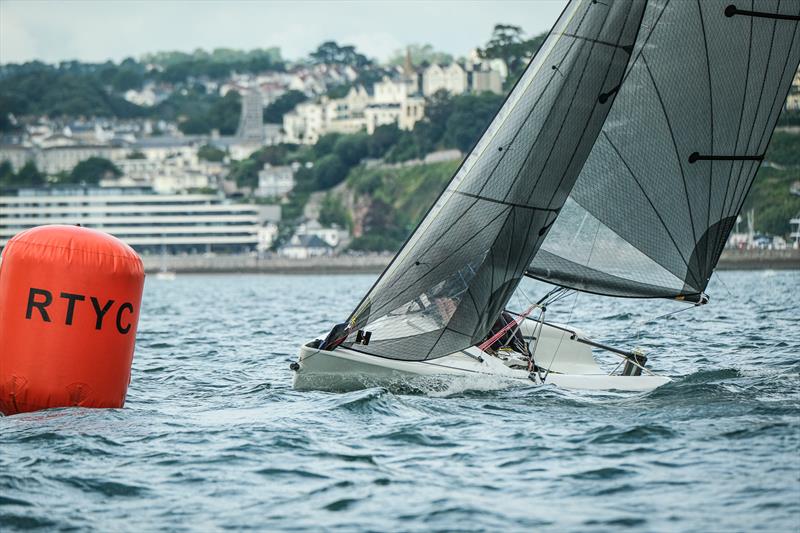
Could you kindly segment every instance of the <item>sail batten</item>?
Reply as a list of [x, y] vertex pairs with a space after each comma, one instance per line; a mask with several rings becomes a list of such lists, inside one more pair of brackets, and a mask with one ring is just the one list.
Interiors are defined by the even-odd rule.
[[[596, 2], [589, 0], [572, 0], [508, 98], [433, 207], [349, 319], [350, 333], [344, 344], [373, 355], [408, 360], [423, 360], [444, 356], [478, 343], [486, 334], [513, 293], [561, 209], [587, 157], [614, 100], [614, 88], [622, 83], [645, 9], [645, 0]], [[367, 344], [357, 331], [370, 332]], [[601, 94], [612, 94], [601, 102]]]
[[[695, 298], [704, 291], [759, 168], [800, 59], [797, 17], [800, 13], [800, 2], [761, 0], [756, 7], [764, 16], [728, 16], [726, 0], [683, 1], [649, 0], [633, 56], [600, 135], [570, 193], [570, 198], [526, 272], [528, 276], [587, 292], [633, 297]], [[742, 14], [754, 10], [754, 2], [741, 2]], [[592, 233], [581, 224], [589, 219]]]

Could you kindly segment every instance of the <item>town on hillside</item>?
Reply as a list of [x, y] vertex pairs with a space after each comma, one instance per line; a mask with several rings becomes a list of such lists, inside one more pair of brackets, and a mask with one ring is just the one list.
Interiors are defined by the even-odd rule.
[[[398, 51], [385, 65], [369, 59], [352, 47], [327, 41], [301, 61], [285, 61], [276, 48], [245, 52], [226, 50], [158, 53], [117, 63], [6, 64], [0, 67], [0, 249], [17, 232], [39, 224], [79, 224], [115, 234], [154, 262], [168, 255], [210, 259], [233, 255], [294, 261], [345, 254], [355, 257], [395, 251], [417, 224], [472, 147], [543, 40], [543, 35], [527, 38], [520, 27], [499, 24], [486, 43], [457, 59], [425, 45], [414, 45]], [[800, 70], [786, 101], [779, 126], [756, 183], [728, 244], [731, 249], [783, 249], [800, 247]]]

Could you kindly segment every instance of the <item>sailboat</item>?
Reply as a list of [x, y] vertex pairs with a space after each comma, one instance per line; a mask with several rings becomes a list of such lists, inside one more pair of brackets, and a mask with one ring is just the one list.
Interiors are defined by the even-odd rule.
[[[328, 334], [301, 346], [299, 361], [292, 363], [296, 389], [343, 390], [400, 383], [411, 378], [494, 376], [580, 389], [647, 391], [668, 383], [669, 377], [655, 375], [646, 367], [647, 357], [640, 352], [610, 347], [590, 339], [579, 329], [545, 321], [545, 311], [571, 290], [616, 297], [672, 299], [699, 306], [710, 300], [704, 292], [763, 158], [800, 60], [800, 2], [777, 1], [571, 0], [487, 129], [430, 210], [348, 319]], [[505, 308], [525, 276], [553, 284], [555, 288], [522, 313], [509, 315]], [[603, 371], [592, 350], [607, 350], [621, 358], [618, 370]]]
[[[155, 274], [156, 279], [164, 281], [172, 281], [176, 279], [176, 275], [175, 271], [169, 270], [167, 263], [167, 251], [166, 244], [162, 243], [161, 250], [160, 262], [160, 266], [159, 271]], [[166, 237], [162, 235], [162, 240]]]

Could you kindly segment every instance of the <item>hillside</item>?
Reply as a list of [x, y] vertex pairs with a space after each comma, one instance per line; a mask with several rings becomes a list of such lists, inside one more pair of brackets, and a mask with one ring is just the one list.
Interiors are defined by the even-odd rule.
[[[382, 251], [396, 251], [436, 199], [458, 167], [459, 161], [408, 166], [382, 165], [370, 168], [361, 165], [351, 168], [344, 183], [326, 195], [322, 210], [324, 221], [350, 226], [356, 237], [350, 247], [355, 250]], [[785, 236], [790, 230], [788, 220], [800, 212], [800, 197], [789, 192], [793, 182], [800, 180], [800, 135], [784, 131], [775, 132], [766, 157], [767, 162], [759, 171], [744, 204], [744, 210], [754, 209], [756, 213], [756, 231]]]

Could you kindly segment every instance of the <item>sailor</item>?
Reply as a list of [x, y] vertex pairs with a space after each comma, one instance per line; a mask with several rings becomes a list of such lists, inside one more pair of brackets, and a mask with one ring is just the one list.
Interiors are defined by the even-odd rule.
[[328, 351], [332, 351], [337, 347], [342, 344], [349, 334], [350, 330], [350, 325], [346, 322], [342, 323], [339, 323], [335, 325], [327, 336], [319, 345], [319, 349]]
[[[526, 356], [528, 355], [528, 350], [527, 345], [522, 335], [518, 326], [512, 326], [498, 339], [489, 347], [495, 352], [507, 347]], [[490, 338], [499, 332], [509, 324], [515, 320], [513, 316], [506, 311], [503, 311], [489, 332], [487, 339]]]

